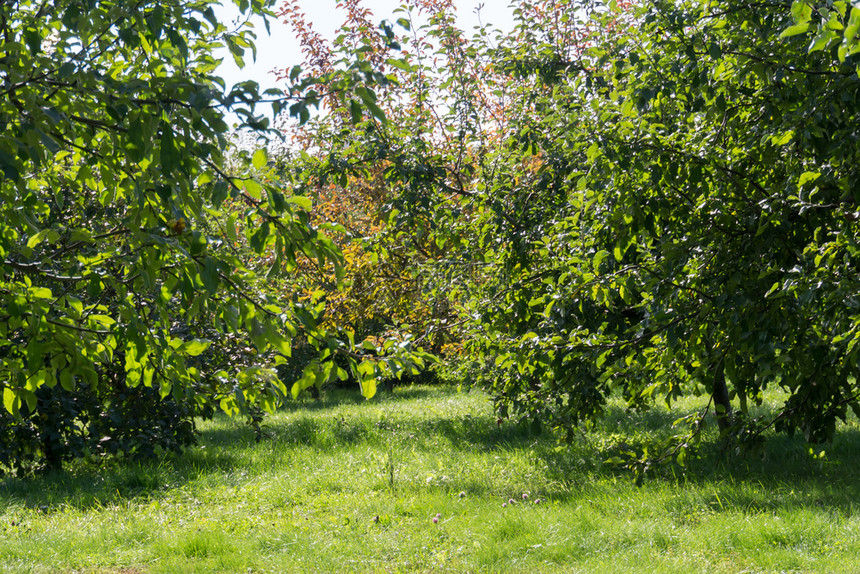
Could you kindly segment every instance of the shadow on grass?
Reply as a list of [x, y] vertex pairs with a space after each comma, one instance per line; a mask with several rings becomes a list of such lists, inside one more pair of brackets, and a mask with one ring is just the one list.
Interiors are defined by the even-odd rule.
[[[449, 450], [466, 453], [523, 451], [544, 462], [551, 482], [560, 486], [549, 495], [560, 498], [576, 495], [576, 490], [598, 480], [609, 478], [633, 483], [633, 473], [605, 463], [608, 458], [628, 443], [643, 444], [654, 438], [667, 438], [680, 431], [672, 429], [673, 422], [692, 411], [670, 411], [656, 408], [642, 412], [632, 412], [617, 406], [608, 406], [604, 417], [593, 431], [584, 432], [565, 448], [561, 448], [553, 435], [534, 426], [505, 421], [499, 425], [491, 412], [454, 416], [426, 413], [405, 418], [389, 417], [381, 421], [366, 417], [343, 418], [336, 408], [362, 401], [346, 393], [290, 409], [291, 417], [269, 426], [270, 440], [281, 449], [296, 445], [323, 450], [341, 449], [364, 443], [384, 448], [388, 444], [406, 441], [414, 451], [433, 452], [442, 440]], [[684, 469], [673, 464], [658, 468], [646, 477], [647, 481], [669, 484], [694, 483], [714, 486], [716, 494], [721, 491], [721, 484], [753, 483], [807, 492], [817, 505], [827, 504], [843, 510], [851, 508], [860, 493], [860, 478], [843, 470], [860, 464], [860, 430], [843, 426], [831, 445], [825, 445], [829, 458], [817, 459], [808, 453], [810, 446], [799, 436], [768, 434], [761, 449], [737, 454], [721, 444], [713, 429], [707, 434], [696, 457], [691, 457]], [[444, 391], [421, 388], [408, 393], [401, 388], [385, 399], [393, 403], [446, 395]], [[772, 501], [743, 500], [734, 488], [715, 495], [717, 501], [728, 497], [743, 507], [766, 509], [778, 503]], [[246, 431], [218, 429], [209, 436], [211, 441], [221, 444], [236, 444], [237, 440], [249, 441]], [[824, 484], [839, 485], [839, 492], [822, 490]], [[332, 411], [330, 420], [325, 414], [326, 408]]]
[[59, 511], [65, 508], [83, 509], [104, 507], [133, 500], [145, 500], [162, 498], [174, 487], [184, 485], [206, 474], [233, 472], [242, 467], [237, 458], [229, 454], [191, 448], [179, 453], [169, 453], [159, 459], [143, 460], [111, 461], [102, 465], [75, 463], [65, 469], [31, 477], [19, 478], [7, 478], [0, 480], [0, 513], [4, 506], [21, 506], [47, 513]]
[[[264, 424], [267, 436], [259, 446], [251, 429], [241, 424], [220, 424], [202, 431], [199, 447], [148, 462], [113, 461], [100, 466], [83, 463], [72, 465], [68, 471], [27, 479], [0, 480], [0, 504], [17, 505], [48, 512], [67, 506], [84, 509], [101, 507], [130, 500], [164, 497], [173, 488], [209, 477], [224, 482], [223, 476], [241, 473], [252, 457], [264, 457], [266, 452], [281, 453], [297, 446], [332, 452], [364, 443], [382, 448], [392, 444], [409, 444], [412, 449], [431, 452], [442, 442], [453, 453], [491, 453], [496, 456], [520, 452], [541, 462], [552, 491], [541, 493], [559, 501], [577, 497], [582, 490], [600, 484], [633, 484], [633, 475], [604, 463], [613, 450], [627, 441], [672, 435], [672, 423], [686, 412], [653, 409], [645, 412], [630, 412], [617, 406], [608, 407], [604, 418], [593, 430], [584, 432], [566, 448], [560, 448], [553, 435], [536, 427], [506, 421], [499, 424], [490, 409], [478, 413], [456, 414], [420, 409], [381, 417], [356, 415], [344, 417], [338, 408], [364, 403], [360, 394], [336, 389], [317, 401], [289, 403], [284, 409], [290, 416]], [[813, 458], [801, 436], [769, 435], [761, 450], [740, 455], [723, 450], [714, 432], [708, 435], [699, 452], [684, 468], [669, 465], [656, 470], [646, 480], [646, 485], [697, 484], [710, 493], [706, 496], [679, 496], [665, 511], [682, 517], [701, 511], [775, 512], [788, 507], [824, 508], [847, 515], [855, 511], [860, 497], [860, 476], [848, 470], [860, 465], [860, 431], [854, 426], [843, 426], [827, 449], [827, 458]], [[450, 388], [403, 388], [381, 395], [375, 406], [452, 396]]]
[[[199, 432], [199, 445], [177, 453], [167, 453], [160, 458], [149, 460], [132, 460], [110, 459], [100, 462], [73, 461], [62, 470], [42, 475], [19, 478], [12, 477], [0, 478], [0, 513], [4, 506], [21, 506], [43, 512], [53, 512], [66, 507], [80, 509], [97, 508], [132, 500], [161, 498], [171, 489], [211, 475], [223, 475], [242, 471], [247, 461], [246, 454], [258, 446], [254, 430], [240, 421], [230, 422], [229, 416], [218, 414], [220, 426]], [[330, 447], [336, 445], [346, 446], [366, 440], [373, 435], [373, 426], [358, 424], [325, 424], [311, 415], [346, 405], [359, 405], [367, 401], [359, 392], [346, 389], [332, 389], [325, 392], [321, 400], [288, 402], [283, 411], [296, 415], [289, 424], [264, 424], [264, 445], [273, 443]], [[376, 402], [380, 404], [416, 400], [445, 395], [441, 389], [401, 387], [394, 392], [381, 391]]]
[[[304, 398], [288, 401], [280, 410], [287, 412], [317, 412], [348, 405], [357, 405], [369, 402], [357, 388], [331, 388], [323, 390], [320, 398], [316, 399]], [[450, 388], [441, 386], [432, 387], [428, 386], [399, 386], [391, 390], [386, 390], [380, 387], [372, 400], [376, 405], [394, 402], [400, 402], [424, 399], [443, 396], [450, 394]]]

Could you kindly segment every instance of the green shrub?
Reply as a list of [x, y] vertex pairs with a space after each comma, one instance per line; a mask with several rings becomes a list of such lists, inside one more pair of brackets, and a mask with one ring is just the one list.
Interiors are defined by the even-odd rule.
[[35, 408], [23, 407], [19, 419], [4, 410], [0, 411], [0, 474], [23, 474], [60, 469], [64, 463], [75, 459], [119, 454], [135, 457], [151, 457], [164, 450], [178, 450], [195, 442], [194, 409], [190, 403], [170, 397], [162, 398], [158, 389], [141, 385], [133, 388], [126, 385], [124, 374], [120, 369], [101, 375], [99, 388], [82, 383], [72, 392], [59, 385], [52, 387], [44, 386], [37, 390]]

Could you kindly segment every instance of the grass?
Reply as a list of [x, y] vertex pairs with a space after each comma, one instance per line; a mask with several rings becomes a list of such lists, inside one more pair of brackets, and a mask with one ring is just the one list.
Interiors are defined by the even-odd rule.
[[563, 450], [551, 438], [512, 423], [498, 424], [484, 394], [439, 387], [408, 387], [367, 402], [346, 391], [332, 391], [321, 401], [295, 404], [267, 420], [269, 438], [259, 443], [241, 423], [222, 417], [201, 424], [201, 446], [151, 463], [79, 464], [62, 473], [30, 479], [7, 479], [0, 483], [0, 573], [84, 572], [125, 574], [190, 572], [856, 572], [860, 571], [860, 476], [852, 471], [860, 462], [860, 428], [855, 421], [842, 426], [823, 460], [812, 458], [801, 440], [774, 436], [760, 457], [728, 459], [714, 448], [683, 472], [667, 470], [636, 487], [631, 477], [604, 464], [607, 450], [622, 437], [663, 431], [675, 416], [659, 409], [633, 416], [614, 406], [603, 423]]

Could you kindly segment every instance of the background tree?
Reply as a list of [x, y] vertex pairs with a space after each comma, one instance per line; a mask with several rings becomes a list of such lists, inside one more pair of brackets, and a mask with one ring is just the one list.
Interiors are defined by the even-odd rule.
[[[454, 307], [449, 304], [450, 278], [457, 276], [443, 263], [462, 241], [450, 225], [452, 218], [443, 210], [434, 209], [437, 201], [447, 202], [456, 210], [468, 194], [462, 178], [471, 168], [472, 156], [458, 132], [472, 129], [473, 117], [449, 93], [449, 72], [468, 70], [459, 83], [470, 86], [478, 64], [465, 57], [463, 33], [455, 28], [451, 2], [405, 3], [395, 14], [396, 22], [385, 20], [379, 28], [371, 23], [373, 16], [358, 0], [338, 4], [345, 11], [345, 22], [331, 45], [324, 40], [304, 18], [299, 1], [285, 2], [280, 13], [302, 41], [306, 65], [284, 70], [281, 76], [290, 82], [290, 95], [297, 100], [291, 109], [299, 121], [280, 124], [292, 146], [302, 148], [303, 154], [286, 152], [282, 163], [303, 176], [308, 193], [315, 197], [315, 217], [344, 224], [344, 233], [333, 236], [345, 254], [346, 289], [333, 289], [334, 283], [303, 274], [297, 280], [309, 294], [320, 288], [327, 299], [326, 324], [350, 328], [371, 347], [383, 339], [441, 352], [458, 339], [449, 326], [457, 322]], [[313, 105], [321, 108], [320, 114], [310, 114]], [[446, 108], [451, 102], [459, 106], [456, 111]]]

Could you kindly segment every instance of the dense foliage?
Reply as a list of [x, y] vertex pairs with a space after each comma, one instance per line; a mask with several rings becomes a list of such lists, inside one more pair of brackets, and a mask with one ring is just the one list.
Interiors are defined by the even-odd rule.
[[[330, 131], [321, 166], [367, 183], [380, 176], [386, 188], [384, 245], [405, 248], [425, 269], [424, 293], [457, 307], [458, 336], [479, 367], [502, 415], [537, 421], [564, 434], [600, 416], [608, 396], [619, 393], [636, 410], [689, 393], [711, 397], [707, 407], [687, 419], [689, 430], [663, 449], [627, 454], [643, 461], [685, 454], [711, 411], [725, 435], [749, 444], [767, 427], [802, 431], [810, 441], [824, 441], [858, 398], [857, 224], [860, 83], [856, 59], [860, 11], [846, 3], [663, 2], [607, 3], [550, 0], [515, 3], [519, 25], [511, 34], [494, 34], [483, 28], [470, 40], [453, 25], [451, 2], [403, 2], [398, 23], [409, 30], [383, 45], [348, 45], [368, 70], [391, 70], [380, 79], [368, 73], [361, 78], [388, 86], [373, 103], [333, 81], [338, 70], [294, 83], [293, 94], [312, 85], [316, 93], [339, 93], [332, 115], [355, 127]], [[773, 384], [788, 390], [789, 398], [775, 420], [753, 420], [748, 409]], [[439, 249], [429, 253], [422, 240]]]
[[[488, 285], [498, 313], [484, 314], [485, 334], [479, 341], [511, 376], [495, 385], [501, 407], [567, 429], [600, 414], [606, 395], [620, 391], [634, 408], [646, 408], [651, 400], [691, 393], [710, 395], [721, 429], [744, 440], [756, 437], [763, 426], [800, 430], [815, 443], [833, 435], [835, 420], [857, 405], [857, 251], [858, 149], [856, 145], [860, 90], [856, 62], [837, 56], [839, 42], [807, 48], [806, 38], [779, 38], [793, 20], [791, 8], [748, 3], [648, 2], [640, 6], [587, 12], [582, 27], [585, 43], [573, 59], [555, 49], [549, 29], [539, 39], [550, 60], [522, 73], [523, 79], [550, 89], [533, 89], [520, 120], [510, 127], [509, 141], [537, 158], [538, 168], [524, 186], [494, 180], [494, 197], [503, 192], [513, 204], [530, 199], [491, 235], [506, 238], [493, 257], [503, 279]], [[775, 421], [750, 421], [747, 408], [770, 385], [782, 385], [791, 395]], [[522, 61], [528, 53], [516, 46], [509, 52], [511, 61]], [[849, 20], [845, 3], [836, 10], [839, 21]], [[704, 418], [691, 419], [693, 436]]]
[[[860, 10], [845, 2], [613, 1], [538, 0], [513, 2], [519, 25], [508, 34], [480, 27], [471, 38], [457, 27], [452, 0], [406, 0], [379, 29], [360, 0], [342, 0], [346, 23], [332, 45], [315, 32], [293, 0], [273, 11], [263, 0], [235, 0], [243, 15], [287, 19], [301, 39], [307, 62], [282, 70], [287, 92], [269, 95], [287, 146], [229, 152], [226, 109], [262, 135], [275, 133], [254, 108], [265, 99], [252, 81], [225, 90], [212, 50], [224, 45], [239, 62], [254, 43], [248, 21], [232, 31], [217, 21], [208, 0], [117, 2], [16, 0], [0, 13], [0, 301], [0, 381], [5, 409], [0, 459], [4, 469], [55, 466], [72, 457], [113, 452], [144, 452], [188, 443], [191, 415], [220, 409], [258, 419], [288, 396], [338, 380], [358, 380], [365, 396], [373, 396], [378, 378], [398, 376], [426, 366], [425, 347], [476, 377], [492, 394], [500, 416], [528, 420], [567, 435], [601, 416], [608, 397], [621, 395], [632, 410], [693, 393], [710, 399], [673, 440], [649, 451], [623, 453], [635, 465], [684, 456], [711, 412], [725, 437], [750, 445], [768, 428], [803, 432], [809, 441], [825, 441], [860, 396], [857, 377], [860, 324], [858, 275], [860, 75], [858, 66]], [[749, 408], [774, 384], [786, 389], [789, 398], [775, 419], [755, 420]]]
[[[374, 365], [357, 368], [360, 360], [347, 332], [332, 334], [317, 324], [321, 310], [270, 288], [265, 280], [295, 270], [302, 259], [306, 268], [326, 269], [337, 280], [342, 274], [342, 256], [336, 246], [310, 220], [311, 202], [268, 162], [266, 150], [228, 156], [227, 110], [237, 115], [248, 128], [264, 133], [268, 122], [254, 110], [264, 97], [252, 81], [227, 89], [215, 74], [214, 49], [225, 46], [239, 63], [253, 47], [254, 35], [247, 18], [272, 18], [268, 2], [239, 0], [235, 3], [246, 19], [234, 31], [218, 21], [210, 1], [189, 0], [173, 2], [53, 1], [12, 0], [0, 12], [0, 382], [9, 433], [35, 438], [19, 449], [15, 437], [2, 441], [2, 462], [8, 467], [20, 466], [21, 458], [51, 465], [81, 453], [120, 450], [138, 452], [181, 445], [191, 414], [219, 408], [231, 413], [254, 413], [275, 407], [289, 392], [288, 383], [278, 379], [273, 368], [291, 354], [291, 338], [300, 336], [318, 356], [301, 375], [317, 384], [353, 373], [372, 397]], [[174, 427], [160, 435], [145, 430], [126, 445], [122, 431], [99, 421], [118, 412], [147, 414], [141, 428]], [[284, 101], [280, 92], [272, 99], [276, 112]], [[347, 357], [339, 366], [332, 359], [339, 354]]]

